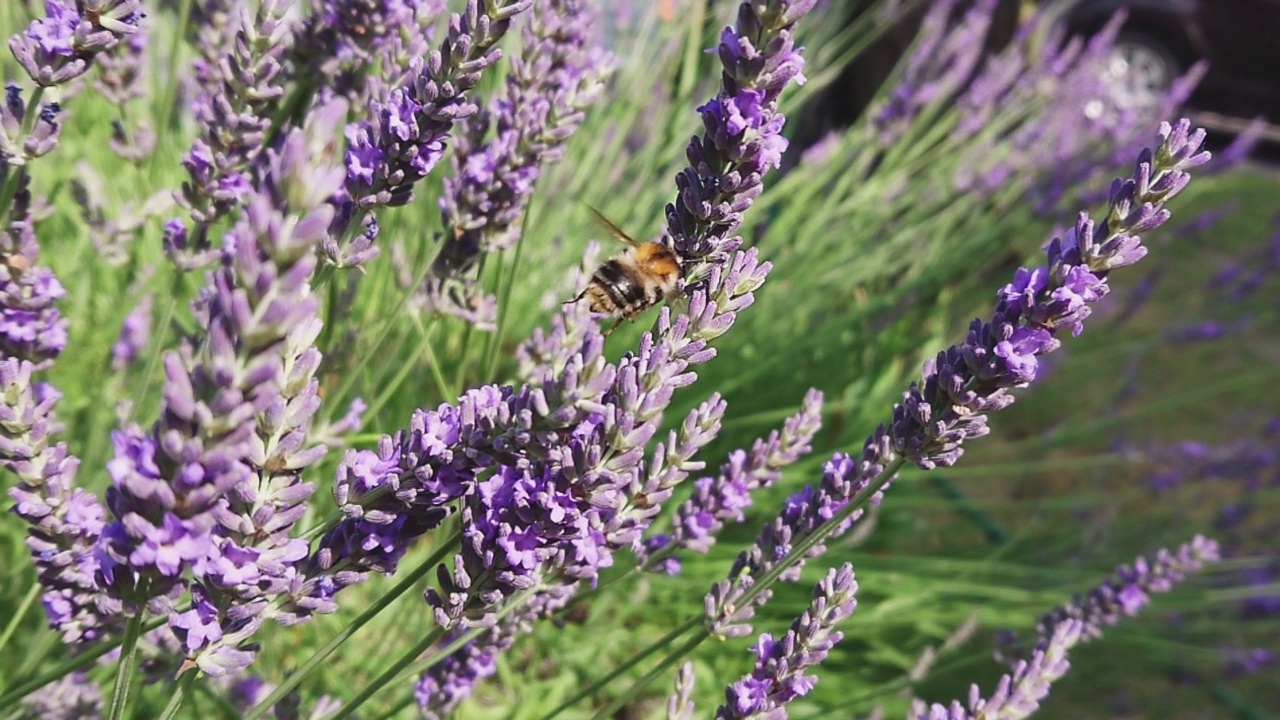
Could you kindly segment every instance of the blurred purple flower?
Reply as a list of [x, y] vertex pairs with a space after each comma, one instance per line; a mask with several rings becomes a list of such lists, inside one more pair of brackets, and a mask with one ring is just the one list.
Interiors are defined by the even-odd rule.
[[36, 19], [21, 33], [10, 37], [9, 46], [15, 58], [31, 79], [42, 86], [63, 85], [83, 74], [98, 54], [110, 50], [129, 36], [139, 31], [139, 23], [143, 16], [141, 0], [49, 0], [45, 0], [45, 17]]
[[[588, 30], [598, 18], [585, 0], [535, 0], [522, 33], [522, 52], [507, 77], [504, 92], [495, 97], [488, 108], [459, 122], [451, 177], [445, 179], [445, 191], [440, 199], [445, 235], [421, 293], [429, 310], [455, 315], [484, 329], [493, 329], [495, 317], [476, 310], [496, 311], [496, 298], [487, 298], [472, 273], [483, 255], [508, 249], [518, 243], [521, 221], [543, 167], [558, 162], [589, 107], [599, 98], [613, 65], [612, 55], [588, 45]], [[495, 135], [485, 141], [492, 126]]]
[[151, 329], [153, 296], [147, 293], [138, 303], [125, 319], [117, 340], [113, 348], [112, 366], [116, 370], [122, 370], [135, 362], [148, 343]]

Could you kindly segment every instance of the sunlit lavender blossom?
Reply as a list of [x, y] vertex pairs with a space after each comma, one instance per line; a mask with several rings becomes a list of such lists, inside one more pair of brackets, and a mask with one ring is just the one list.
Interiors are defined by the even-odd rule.
[[692, 696], [696, 680], [693, 663], [687, 660], [677, 672], [675, 682], [675, 692], [669, 697], [666, 710], [668, 720], [692, 720], [696, 709]]
[[189, 175], [174, 199], [190, 216], [191, 226], [176, 218], [165, 225], [165, 249], [172, 263], [183, 269], [192, 269], [212, 262], [219, 257], [208, 236], [211, 226], [245, 201], [252, 188], [248, 174], [251, 165], [261, 153], [276, 104], [283, 94], [282, 61], [291, 26], [284, 18], [289, 0], [265, 0], [252, 15], [247, 4], [237, 7], [236, 30], [228, 51], [205, 59], [192, 109], [200, 131], [181, 162]]
[[727, 703], [718, 709], [715, 717], [719, 720], [743, 718], [770, 718], [781, 720], [787, 717], [786, 704], [811, 692], [818, 679], [803, 673], [823, 662], [830, 649], [844, 637], [834, 627], [855, 611], [857, 586], [851, 564], [845, 563], [838, 569], [829, 570], [825, 578], [816, 585], [810, 605], [781, 639], [775, 640], [769, 633], [761, 634], [754, 648], [757, 659], [755, 671], [726, 688]]
[[348, 125], [345, 134], [348, 143], [345, 159], [348, 177], [332, 239], [324, 247], [325, 257], [336, 266], [359, 266], [378, 253], [373, 244], [377, 230], [367, 218], [367, 211], [377, 207], [406, 205], [413, 197], [413, 185], [428, 175], [442, 157], [454, 123], [478, 111], [466, 94], [476, 86], [483, 72], [502, 57], [496, 45], [508, 31], [513, 18], [528, 8], [533, 0], [468, 0], [465, 12], [450, 17], [447, 35], [440, 47], [414, 66], [404, 84], [370, 104], [369, 119]]
[[83, 74], [97, 55], [110, 50], [129, 36], [137, 32], [143, 14], [140, 0], [45, 0], [45, 17], [34, 20], [23, 32], [10, 37], [9, 46], [15, 58], [31, 79], [42, 86], [62, 85]]
[[717, 477], [702, 477], [695, 482], [692, 497], [677, 510], [670, 533], [655, 534], [647, 538], [637, 556], [638, 562], [646, 568], [676, 574], [680, 571], [680, 560], [671, 554], [684, 548], [705, 554], [716, 541], [716, 536], [726, 522], [743, 522], [743, 511], [753, 503], [751, 494], [758, 489], [768, 487], [781, 477], [781, 470], [809, 452], [810, 442], [821, 426], [822, 393], [811, 389], [804, 399], [802, 411], [786, 420], [780, 433], [775, 430], [766, 438], [756, 440], [749, 454], [741, 449], [733, 451]]
[[[503, 93], [491, 101], [489, 108], [460, 121], [450, 177], [445, 180], [445, 190], [440, 200], [445, 230], [442, 246], [433, 263], [423, 291], [428, 309], [461, 317], [484, 329], [492, 329], [496, 316], [477, 312], [480, 308], [496, 313], [496, 299], [485, 297], [472, 273], [481, 256], [510, 248], [519, 241], [521, 220], [543, 166], [558, 162], [589, 107], [601, 96], [604, 82], [612, 72], [613, 58], [602, 50], [589, 47], [587, 33], [596, 17], [589, 4], [581, 0], [535, 0], [522, 34], [522, 55], [514, 60]], [[492, 127], [494, 135], [485, 140]]]
[[[0, 107], [0, 170], [6, 176], [32, 160], [51, 152], [58, 144], [61, 128], [61, 107], [56, 103], [45, 103], [36, 108], [33, 102], [24, 101], [18, 86], [10, 84], [6, 86], [4, 102]], [[27, 115], [33, 112], [38, 113], [30, 125], [29, 131], [24, 133], [25, 123], [31, 120]], [[11, 223], [21, 219], [15, 215], [10, 218]]]
[[187, 652], [204, 672], [214, 676], [247, 665], [253, 654], [237, 646], [268, 616], [266, 600], [289, 590], [298, 579], [292, 565], [306, 557], [306, 543], [288, 536], [314, 487], [300, 481], [299, 472], [317, 460], [325, 449], [307, 444], [306, 433], [319, 401], [314, 373], [321, 359], [313, 344], [319, 329], [316, 301], [309, 288], [317, 247], [333, 215], [326, 199], [341, 186], [342, 167], [324, 165], [346, 108], [340, 102], [315, 112], [305, 132], [292, 130], [278, 150], [269, 151], [262, 178], [247, 203], [242, 221], [230, 232], [221, 267], [212, 272], [196, 309], [206, 334], [165, 357], [166, 382], [161, 421], [147, 434], [135, 428], [116, 433], [116, 457], [108, 466], [114, 485], [107, 498], [115, 518], [99, 546], [104, 584], [114, 596], [135, 603], [180, 589], [180, 578], [187, 568], [203, 583], [194, 587], [192, 608], [169, 619]]
[[[1015, 399], [1009, 390], [1032, 383], [1038, 375], [1039, 357], [1060, 347], [1056, 334], [1066, 328], [1079, 335], [1093, 303], [1107, 294], [1109, 272], [1141, 261], [1147, 251], [1137, 233], [1155, 229], [1170, 217], [1163, 204], [1182, 190], [1191, 179], [1187, 171], [1208, 161], [1209, 153], [1200, 151], [1205, 131], [1190, 132], [1190, 122], [1183, 120], [1175, 126], [1161, 123], [1156, 151], [1142, 150], [1131, 179], [1112, 182], [1107, 217], [1096, 227], [1083, 211], [1072, 229], [1046, 247], [1046, 265], [1029, 270], [1020, 267], [1012, 283], [999, 290], [995, 313], [990, 321], [973, 320], [965, 343], [955, 345], [925, 363], [921, 381], [913, 384], [894, 407], [891, 425], [878, 427], [865, 443], [858, 460], [839, 452], [825, 467], [822, 483], [793, 495], [780, 516], [763, 530], [752, 548], [740, 554], [727, 579], [714, 586], [704, 601], [710, 629], [720, 635], [741, 635], [751, 630], [746, 622], [770, 595], [769, 589], [744, 600], [759, 578], [774, 572], [781, 579], [795, 579], [805, 558], [789, 558], [796, 543], [806, 542], [854, 497], [870, 492], [869, 501], [875, 504], [894, 475], [891, 470], [909, 462], [924, 470], [953, 465], [962, 455], [964, 441], [988, 434], [987, 414], [1008, 407]], [[834, 531], [840, 533], [866, 511], [859, 507]], [[805, 553], [806, 559], [823, 551], [820, 542]]]

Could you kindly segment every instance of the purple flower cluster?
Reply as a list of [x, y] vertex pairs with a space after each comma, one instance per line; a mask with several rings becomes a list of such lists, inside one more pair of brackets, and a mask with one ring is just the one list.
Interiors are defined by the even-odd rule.
[[726, 704], [717, 709], [716, 720], [763, 717], [782, 719], [787, 717], [785, 704], [810, 693], [818, 680], [804, 672], [822, 663], [832, 647], [842, 639], [842, 634], [833, 628], [854, 612], [856, 605], [855, 595], [858, 588], [851, 565], [847, 563], [837, 569], [829, 570], [825, 578], [816, 585], [810, 606], [793, 624], [782, 638], [775, 640], [769, 633], [761, 634], [754, 649], [757, 659], [754, 671], [726, 688]]
[[73, 3], [68, 0], [45, 0], [46, 16], [32, 22], [25, 31], [10, 38], [9, 47], [20, 65], [34, 82], [45, 87], [62, 85], [84, 74], [97, 55], [110, 50], [137, 31], [142, 15], [141, 0], [77, 0]]
[[[116, 609], [110, 601], [99, 603], [94, 577], [98, 567], [92, 549], [103, 527], [104, 509], [95, 497], [74, 485], [79, 462], [56, 437], [61, 429], [53, 410], [61, 395], [55, 388], [36, 379], [36, 373], [50, 367], [67, 343], [67, 324], [54, 304], [65, 292], [50, 269], [39, 265], [39, 251], [31, 209], [32, 201], [24, 165], [12, 162], [17, 156], [5, 154], [5, 181], [12, 181], [11, 173], [18, 173], [0, 237], [0, 391], [0, 464], [15, 475], [19, 482], [8, 491], [15, 504], [14, 511], [31, 525], [26, 541], [45, 591], [41, 599], [51, 624], [69, 644], [93, 640], [114, 622]], [[16, 88], [10, 88], [5, 124], [23, 109]], [[9, 134], [19, 147], [33, 148], [29, 138]], [[32, 136], [42, 135], [38, 123]]]
[[[100, 54], [95, 61], [99, 71], [93, 86], [109, 103], [122, 109], [129, 103], [144, 96], [147, 80], [147, 69], [149, 58], [146, 53], [147, 34], [138, 32], [131, 35], [112, 51]], [[134, 130], [128, 130], [120, 120], [113, 121], [113, 131], [109, 146], [114, 153], [122, 159], [136, 163], [149, 156], [155, 147], [156, 135], [144, 121], [138, 121]]]
[[[67, 341], [67, 323], [54, 303], [65, 295], [65, 290], [50, 268], [38, 265], [39, 250], [30, 209], [29, 179], [25, 175], [19, 179], [18, 190], [10, 205], [7, 221], [0, 235], [0, 317], [0, 358], [30, 361], [39, 369], [47, 367], [63, 350]], [[23, 173], [19, 166], [9, 166], [9, 172]]]
[[[52, 151], [57, 145], [61, 128], [61, 107], [56, 103], [46, 103], [37, 107], [37, 101], [23, 102], [20, 87], [11, 84], [6, 86], [4, 102], [0, 109], [0, 169], [5, 177], [14, 172], [21, 172], [20, 168], [30, 161]], [[21, 222], [25, 214], [16, 213], [11, 215], [9, 223]], [[29, 117], [29, 113], [35, 113], [35, 117]]]
[[[1040, 357], [1059, 348], [1058, 332], [1068, 328], [1077, 335], [1093, 304], [1108, 292], [1107, 277], [1112, 270], [1133, 264], [1147, 254], [1137, 233], [1153, 230], [1170, 217], [1163, 205], [1191, 180], [1187, 170], [1207, 162], [1210, 154], [1200, 151], [1205, 132], [1190, 133], [1189, 121], [1159, 126], [1157, 150], [1143, 149], [1131, 179], [1113, 181], [1107, 215], [1097, 228], [1085, 212], [1079, 215], [1075, 227], [1046, 247], [1046, 265], [1030, 270], [1019, 268], [1012, 283], [999, 290], [995, 313], [989, 321], [974, 319], [965, 342], [945, 350], [924, 364], [921, 382], [912, 384], [894, 409], [891, 425], [878, 427], [867, 440], [858, 461], [839, 453], [827, 465], [819, 488], [808, 487], [790, 499], [782, 514], [760, 534], [755, 545], [740, 555], [726, 580], [715, 585], [705, 599], [709, 626], [716, 634], [737, 635], [750, 631], [744, 623], [769, 596], [767, 589], [746, 599], [757, 579], [771, 572], [784, 579], [795, 579], [803, 559], [790, 557], [794, 545], [812, 538], [857, 494], [870, 490], [874, 504], [900, 464], [909, 462], [924, 470], [953, 465], [961, 457], [965, 440], [988, 434], [987, 414], [1005, 408], [1015, 400], [1009, 391], [1036, 380]], [[835, 532], [840, 532], [865, 511], [858, 508]], [[820, 544], [808, 549], [805, 558], [822, 551]]]
[[612, 57], [600, 49], [589, 49], [587, 34], [595, 14], [584, 0], [535, 0], [522, 35], [522, 55], [513, 61], [503, 94], [495, 98], [488, 109], [460, 121], [451, 176], [445, 180], [445, 191], [440, 199], [445, 235], [423, 289], [428, 309], [462, 317], [482, 328], [491, 329], [496, 316], [496, 298], [486, 297], [471, 274], [483, 254], [505, 250], [518, 243], [520, 223], [543, 166], [560, 161], [569, 138], [575, 133], [587, 110], [599, 97], [612, 70]]
[[71, 673], [23, 698], [22, 703], [26, 712], [25, 717], [33, 717], [37, 720], [85, 720], [101, 718], [104, 704], [102, 689], [83, 672], [77, 671]]
[[1152, 561], [1139, 557], [1132, 566], [1122, 565], [1105, 582], [1041, 618], [1038, 623], [1037, 632], [1042, 640], [1053, 635], [1058, 626], [1069, 620], [1079, 622], [1081, 641], [1099, 637], [1104, 626], [1115, 625], [1122, 616], [1133, 616], [1150, 602], [1150, 593], [1170, 591], [1174, 583], [1183, 579], [1187, 573], [1199, 570], [1205, 563], [1214, 562], [1220, 559], [1218, 543], [1198, 535], [1190, 542], [1182, 545], [1174, 553], [1161, 548]]
[[651, 535], [639, 549], [637, 561], [648, 569], [678, 574], [681, 568], [679, 558], [671, 556], [677, 551], [686, 549], [705, 554], [716, 541], [716, 537], [726, 522], [743, 522], [743, 511], [752, 505], [752, 493], [759, 489], [769, 487], [781, 477], [781, 470], [809, 452], [812, 439], [821, 427], [822, 393], [811, 389], [805, 396], [800, 412], [786, 420], [780, 433], [775, 430], [766, 438], [756, 440], [749, 454], [743, 450], [733, 451], [717, 477], [702, 477], [695, 481], [692, 497], [680, 506], [673, 521], [671, 532]]
[[253, 656], [238, 646], [269, 616], [269, 599], [295, 590], [302, 581], [296, 566], [307, 554], [306, 543], [288, 536], [314, 486], [301, 481], [300, 473], [318, 460], [325, 450], [307, 441], [311, 419], [319, 406], [317, 371], [321, 356], [313, 345], [319, 332], [318, 303], [308, 286], [316, 264], [315, 252], [334, 214], [326, 200], [341, 187], [342, 168], [328, 162], [346, 106], [337, 102], [314, 113], [305, 131], [291, 130], [277, 150], [268, 150], [261, 179], [246, 201], [243, 218], [227, 236], [222, 265], [211, 274], [195, 310], [206, 333], [164, 359], [167, 378], [161, 421], [147, 434], [135, 428], [116, 433], [116, 457], [107, 465], [114, 485], [107, 493], [114, 520], [98, 545], [105, 591], [132, 604], [180, 590], [181, 577], [188, 568], [197, 579], [190, 610], [170, 617], [171, 625], [197, 666], [212, 676], [245, 666]]
[[1047, 695], [1052, 684], [1065, 675], [1070, 666], [1066, 654], [1081, 640], [1082, 626], [1080, 622], [1071, 620], [1057, 626], [1051, 636], [1041, 641], [1028, 659], [1017, 663], [1010, 674], [1003, 675], [994, 692], [984, 699], [977, 685], [972, 685], [966, 705], [954, 700], [948, 707], [937, 703], [928, 708], [918, 701], [909, 716], [918, 720], [977, 720], [981, 718], [999, 718], [1011, 720], [1020, 720], [1033, 714]]
[[116, 370], [122, 370], [136, 361], [149, 342], [152, 320], [153, 295], [147, 293], [126, 317], [117, 340], [112, 349], [112, 367]]
[[389, 90], [400, 85], [413, 62], [428, 53], [433, 22], [446, 11], [446, 3], [442, 0], [310, 0], [310, 11], [302, 21], [291, 51], [291, 58], [304, 82], [313, 85], [321, 97], [343, 97], [354, 107], [366, 107], [371, 99], [384, 99]]
[[984, 717], [1023, 718], [1032, 714], [1047, 695], [1051, 685], [1069, 669], [1066, 652], [1076, 645], [1100, 636], [1103, 625], [1114, 625], [1122, 615], [1133, 616], [1150, 602], [1149, 593], [1167, 591], [1188, 573], [1218, 559], [1217, 543], [1197, 535], [1191, 542], [1183, 545], [1174, 553], [1161, 548], [1151, 562], [1139, 557], [1133, 566], [1120, 566], [1114, 576], [1095, 589], [1041, 618], [1038, 624], [1038, 643], [1028, 658], [1015, 662], [1012, 673], [1002, 677], [993, 693], [984, 700], [977, 685], [972, 685], [967, 704], [954, 701], [948, 706], [937, 704], [927, 708], [918, 700], [910, 716], [922, 720], [971, 720]]
[[785, 120], [777, 108], [778, 97], [790, 82], [803, 83], [804, 56], [794, 44], [793, 25], [813, 8], [817, 0], [772, 0], [762, 4], [740, 4], [736, 27], [723, 29], [717, 51], [723, 67], [720, 94], [699, 108], [705, 128], [703, 135], [692, 139], [686, 153], [691, 165], [677, 177], [678, 200], [666, 207], [667, 241], [686, 262], [708, 259], [719, 262], [740, 246], [739, 239], [728, 239], [741, 225], [742, 215], [762, 189], [762, 178], [770, 169], [778, 167], [789, 142], [781, 133]]
[[249, 174], [252, 165], [262, 151], [273, 111], [284, 91], [281, 84], [282, 60], [291, 25], [283, 19], [289, 4], [286, 0], [266, 0], [252, 16], [246, 4], [239, 7], [235, 37], [225, 52], [209, 47], [198, 71], [198, 89], [191, 107], [200, 131], [182, 162], [190, 178], [175, 195], [176, 202], [189, 214], [193, 224], [190, 228], [179, 219], [171, 219], [165, 226], [165, 247], [171, 261], [181, 269], [193, 269], [218, 259], [218, 251], [210, 248], [209, 232], [213, 224], [244, 202], [253, 189]]
[[513, 18], [530, 6], [533, 0], [469, 0], [464, 13], [451, 15], [448, 31], [440, 49], [413, 64], [404, 84], [370, 104], [370, 119], [347, 126], [345, 133], [348, 143], [346, 155], [347, 178], [341, 212], [333, 234], [345, 241], [356, 231], [361, 236], [347, 244], [333, 239], [324, 246], [325, 256], [336, 266], [357, 266], [372, 258], [378, 251], [372, 245], [377, 230], [365, 219], [366, 211], [377, 207], [406, 205], [412, 198], [413, 186], [430, 172], [442, 157], [454, 123], [478, 111], [465, 95], [477, 84], [483, 71], [497, 62], [502, 53], [495, 47], [510, 27]]
[[956, 22], [952, 22], [959, 0], [942, 0], [930, 4], [919, 31], [917, 43], [904, 63], [901, 73], [889, 95], [875, 112], [872, 120], [878, 140], [887, 145], [900, 138], [909, 126], [927, 107], [955, 96], [970, 78], [982, 57], [983, 49], [997, 3], [993, 0], [980, 0], [972, 4]]

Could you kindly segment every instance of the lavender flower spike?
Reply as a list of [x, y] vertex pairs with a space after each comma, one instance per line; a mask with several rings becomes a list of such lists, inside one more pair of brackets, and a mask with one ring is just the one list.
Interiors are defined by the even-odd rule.
[[856, 606], [855, 594], [858, 588], [851, 565], [846, 563], [837, 570], [829, 570], [825, 578], [816, 585], [810, 606], [793, 624], [780, 641], [766, 633], [761, 635], [755, 647], [757, 658], [755, 671], [726, 688], [727, 703], [717, 709], [716, 720], [732, 720], [754, 718], [781, 720], [787, 717], [786, 704], [811, 692], [818, 679], [803, 674], [823, 661], [832, 647], [842, 639], [842, 634], [833, 628], [851, 614]]
[[367, 211], [377, 207], [406, 205], [412, 198], [413, 186], [431, 172], [441, 158], [454, 123], [477, 112], [476, 106], [467, 100], [466, 94], [476, 86], [483, 71], [495, 64], [502, 54], [495, 46], [507, 32], [514, 17], [530, 7], [532, 0], [469, 0], [464, 13], [451, 15], [446, 38], [439, 49], [414, 65], [404, 86], [393, 89], [387, 98], [371, 104], [370, 119], [346, 127], [348, 146], [346, 153], [347, 182], [334, 238], [341, 238], [359, 229], [362, 235], [343, 248], [336, 239], [323, 246], [326, 258], [337, 266], [357, 266], [372, 258], [378, 251], [372, 245], [377, 230], [366, 218]]
[[909, 716], [917, 720], [1020, 720], [1029, 716], [1039, 709], [1039, 703], [1047, 696], [1050, 686], [1064, 675], [1070, 667], [1066, 654], [1081, 640], [1082, 624], [1076, 620], [1069, 620], [1056, 627], [1052, 635], [1039, 643], [1028, 660], [1018, 662], [1012, 673], [1002, 676], [990, 698], [983, 698], [977, 685], [971, 687], [967, 705], [954, 701], [948, 706], [936, 704], [927, 709], [918, 701]]
[[197, 68], [199, 90], [192, 107], [200, 131], [182, 161], [189, 178], [175, 194], [175, 201], [191, 216], [191, 228], [175, 217], [166, 224], [164, 241], [167, 257], [180, 269], [193, 269], [217, 259], [217, 251], [211, 250], [208, 235], [211, 226], [243, 202], [252, 188], [247, 174], [262, 150], [273, 109], [285, 90], [279, 81], [290, 24], [283, 19], [290, 3], [285, 0], [264, 0], [252, 16], [246, 4], [238, 7], [238, 27], [229, 48], [220, 56], [207, 57]]
[[[1107, 294], [1110, 271], [1138, 262], [1147, 253], [1137, 233], [1153, 229], [1169, 219], [1164, 204], [1190, 182], [1188, 170], [1209, 161], [1209, 153], [1201, 151], [1205, 131], [1191, 132], [1188, 120], [1160, 124], [1157, 150], [1142, 150], [1131, 179], [1113, 181], [1107, 217], [1097, 226], [1082, 212], [1074, 228], [1046, 248], [1046, 264], [1031, 270], [1019, 268], [1012, 283], [1001, 289], [991, 321], [973, 320], [965, 342], [955, 345], [925, 363], [920, 383], [913, 383], [893, 410], [892, 424], [879, 427], [866, 441], [859, 459], [838, 453], [826, 466], [821, 485], [791, 496], [782, 514], [761, 533], [753, 547], [740, 555], [728, 578], [712, 588], [705, 599], [708, 627], [716, 634], [744, 634], [755, 607], [769, 598], [769, 590], [755, 594], [749, 602], [744, 599], [759, 577], [775, 572], [778, 579], [795, 579], [804, 558], [787, 558], [793, 547], [821, 530], [853, 497], [877, 484], [870, 502], [876, 503], [892, 476], [891, 470], [908, 461], [925, 470], [954, 464], [961, 457], [965, 440], [988, 434], [987, 414], [1009, 406], [1015, 399], [1010, 390], [1036, 380], [1040, 356], [1059, 348], [1057, 333], [1068, 327], [1077, 335], [1091, 312], [1090, 305]], [[841, 532], [864, 511], [858, 508], [834, 532]], [[820, 543], [810, 548], [804, 557], [813, 557], [823, 549]]]
[[[484, 329], [492, 329], [495, 318], [477, 313], [478, 308], [496, 309], [496, 299], [481, 297], [482, 291], [471, 272], [484, 254], [508, 249], [519, 241], [519, 226], [543, 166], [558, 162], [587, 110], [602, 94], [603, 83], [612, 72], [613, 58], [605, 51], [587, 48], [589, 27], [595, 19], [590, 3], [580, 0], [535, 0], [523, 33], [523, 49], [507, 78], [505, 93], [494, 100], [489, 109], [461, 121], [453, 162], [453, 176], [445, 180], [445, 191], [440, 200], [445, 230], [444, 242], [432, 265], [424, 290], [429, 309], [461, 317]], [[483, 144], [492, 124], [497, 133]]]
[[756, 439], [749, 455], [741, 449], [732, 452], [718, 477], [702, 477], [695, 482], [693, 496], [678, 508], [670, 534], [656, 534], [646, 540], [641, 551], [637, 553], [637, 561], [645, 568], [675, 574], [680, 570], [679, 559], [670, 555], [676, 551], [688, 549], [705, 554], [715, 542], [717, 534], [726, 522], [743, 522], [743, 511], [752, 505], [751, 493], [758, 489], [768, 487], [781, 477], [781, 470], [809, 452], [812, 439], [821, 426], [822, 393], [811, 389], [805, 396], [801, 412], [787, 419], [781, 432], [773, 431], [766, 439]]
[[1103, 626], [1115, 625], [1122, 615], [1133, 616], [1150, 602], [1150, 594], [1156, 592], [1169, 592], [1175, 582], [1184, 579], [1187, 573], [1199, 570], [1206, 562], [1214, 562], [1220, 559], [1220, 550], [1216, 541], [1197, 535], [1193, 540], [1179, 547], [1174, 553], [1161, 548], [1151, 562], [1140, 556], [1132, 566], [1122, 565], [1105, 582], [1041, 618], [1037, 625], [1037, 631], [1042, 641], [1052, 635], [1058, 626], [1070, 620], [1080, 621], [1081, 642], [1100, 637]]
[[692, 694], [696, 679], [693, 662], [687, 660], [677, 673], [675, 683], [675, 693], [669, 697], [667, 705], [667, 720], [693, 720], [696, 707], [692, 699]]
[[42, 86], [62, 85], [83, 74], [98, 54], [112, 49], [125, 38], [137, 31], [142, 15], [142, 0], [58, 0], [45, 0], [46, 16], [33, 21], [25, 31], [10, 38], [9, 46], [14, 56], [33, 81]]

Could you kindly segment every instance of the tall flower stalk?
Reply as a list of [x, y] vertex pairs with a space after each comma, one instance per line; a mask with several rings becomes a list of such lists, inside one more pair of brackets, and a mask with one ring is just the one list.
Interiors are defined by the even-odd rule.
[[488, 254], [508, 249], [520, 241], [521, 222], [543, 167], [561, 160], [566, 142], [575, 134], [588, 108], [602, 95], [603, 85], [612, 72], [613, 59], [609, 53], [589, 45], [588, 29], [597, 19], [589, 4], [581, 0], [535, 0], [523, 30], [521, 55], [514, 60], [502, 94], [495, 97], [486, 109], [459, 122], [450, 177], [445, 180], [445, 191], [440, 201], [445, 231], [442, 243], [421, 292], [427, 309], [461, 317], [483, 329], [493, 329], [497, 311], [496, 298], [484, 294], [473, 274], [479, 261]]

